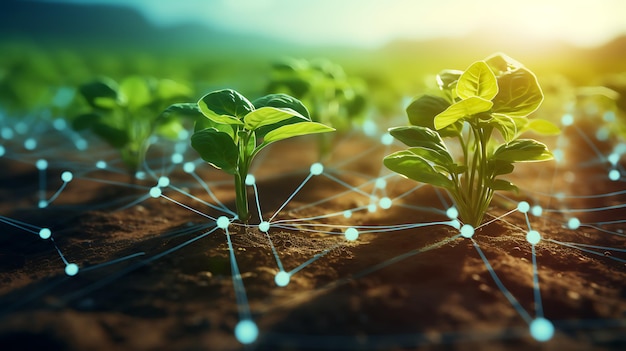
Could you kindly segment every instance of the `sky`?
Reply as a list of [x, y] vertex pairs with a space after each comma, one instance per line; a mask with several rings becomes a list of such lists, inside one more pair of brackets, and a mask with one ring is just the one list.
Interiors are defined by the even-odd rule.
[[589, 47], [603, 44], [619, 35], [626, 34], [626, 0], [444, 0], [46, 0], [59, 2], [82, 3], [105, 3], [136, 7], [154, 24], [166, 26], [187, 22], [207, 24], [217, 28], [237, 33], [261, 35], [294, 42], [315, 45], [352, 45], [366, 47], [376, 47], [394, 39], [410, 39], [423, 40], [464, 36], [473, 32], [490, 33], [500, 37], [525, 38], [529, 40], [548, 39], [559, 39], [578, 46]]

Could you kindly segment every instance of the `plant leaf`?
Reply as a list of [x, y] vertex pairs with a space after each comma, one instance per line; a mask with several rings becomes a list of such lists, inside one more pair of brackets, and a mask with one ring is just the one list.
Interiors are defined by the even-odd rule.
[[513, 59], [507, 55], [502, 53], [497, 53], [488, 57], [484, 60], [491, 69], [497, 77], [504, 73], [516, 70], [524, 66], [521, 63]]
[[494, 190], [499, 191], [509, 191], [517, 193], [519, 192], [519, 188], [509, 181], [502, 179], [496, 179], [489, 182], [488, 182], [487, 186]]
[[494, 98], [498, 92], [498, 86], [495, 74], [484, 61], [477, 61], [470, 66], [460, 77], [456, 86], [457, 96], [463, 99], [467, 99], [471, 97], [479, 97], [489, 101]]
[[264, 146], [270, 143], [281, 140], [297, 136], [319, 133], [322, 133], [334, 131], [335, 129], [320, 123], [314, 122], [301, 122], [299, 123], [291, 124], [282, 126], [269, 132], [265, 135], [264, 140], [262, 145]]
[[310, 120], [310, 115], [307, 109], [300, 100], [286, 94], [278, 93], [280, 94], [270, 94], [260, 98], [253, 101], [253, 104], [256, 109], [259, 109], [263, 107], [272, 107], [282, 109], [289, 109], [298, 112], [304, 119]]
[[546, 145], [537, 141], [530, 139], [517, 139], [498, 147], [495, 151], [492, 158], [498, 160], [507, 161], [511, 163], [518, 162], [530, 162], [550, 160], [553, 159], [553, 155], [549, 151]]
[[304, 121], [310, 121], [306, 117], [295, 111], [289, 108], [281, 108], [269, 107], [265, 106], [254, 110], [244, 117], [244, 128], [248, 130], [253, 131], [260, 127], [270, 125], [284, 121], [293, 117], [297, 117]]
[[513, 140], [517, 135], [518, 129], [514, 119], [508, 116], [494, 113], [491, 116], [490, 120], [486, 122], [486, 123], [491, 125], [499, 131], [506, 142]]
[[454, 182], [445, 175], [439, 172], [424, 158], [408, 150], [404, 150], [392, 154], [385, 157], [383, 161], [384, 165], [389, 169], [410, 179], [420, 182], [429, 184], [451, 190], [454, 188]]
[[199, 109], [206, 117], [218, 123], [237, 125], [243, 125], [242, 119], [249, 113], [254, 110], [254, 106], [242, 95], [231, 89], [227, 89], [212, 92], [203, 96], [198, 102]]
[[438, 133], [428, 128], [419, 126], [404, 126], [400, 127], [395, 127], [388, 130], [391, 135], [409, 147], [425, 147], [442, 151], [448, 152], [447, 148]]
[[513, 71], [505, 73], [498, 77], [499, 92], [493, 100], [493, 112], [503, 114], [512, 117], [525, 117], [536, 110], [543, 101], [543, 94], [537, 80], [536, 76], [526, 68], [522, 67]]
[[[445, 98], [431, 95], [422, 95], [411, 103], [406, 109], [407, 115], [411, 124], [417, 126], [426, 127], [434, 130], [434, 118], [451, 105]], [[449, 137], [459, 135], [462, 128], [461, 123], [456, 123], [438, 131], [441, 137]]]
[[106, 78], [102, 78], [96, 81], [81, 85], [78, 90], [85, 99], [89, 105], [95, 108], [101, 108], [110, 109], [113, 107], [108, 107], [108, 103], [106, 106], [101, 106], [96, 103], [96, 98], [106, 98], [114, 100], [112, 101], [117, 101], [118, 95], [118, 87], [116, 82], [110, 79]]
[[158, 81], [156, 89], [156, 95], [160, 100], [168, 102], [175, 99], [191, 97], [193, 91], [186, 85], [170, 79], [162, 79]]
[[530, 119], [525, 129], [544, 135], [558, 135], [561, 131], [559, 127], [553, 123], [547, 120], [541, 119]]
[[475, 96], [473, 96], [455, 103], [439, 114], [434, 119], [434, 126], [436, 130], [442, 129], [468, 116], [474, 115], [483, 112], [489, 111], [493, 105], [491, 101]]
[[436, 76], [436, 80], [438, 85], [441, 90], [447, 90], [452, 89], [459, 79], [463, 73], [463, 71], [457, 70], [451, 70], [447, 69], [442, 71]]
[[127, 145], [130, 141], [129, 135], [127, 130], [111, 126], [103, 122], [98, 122], [94, 124], [93, 123], [92, 128], [93, 132], [115, 148], [121, 149]]
[[122, 81], [119, 86], [120, 100], [131, 110], [136, 110], [150, 103], [152, 99], [150, 89], [147, 82], [143, 77], [137, 76], [130, 76]]
[[504, 160], [494, 159], [490, 159], [487, 164], [487, 174], [491, 176], [491, 177], [495, 177], [499, 175], [509, 174], [513, 172], [514, 168], [513, 163]]
[[200, 154], [201, 158], [216, 168], [224, 171], [230, 174], [236, 174], [238, 161], [238, 149], [230, 135], [212, 128], [208, 128], [195, 132], [191, 138], [191, 146]]
[[81, 131], [92, 127], [96, 123], [100, 122], [102, 117], [98, 114], [94, 113], [85, 113], [74, 118], [72, 122], [72, 128], [77, 131]]
[[450, 154], [444, 151], [423, 147], [412, 147], [407, 150], [414, 154], [420, 156], [429, 161], [433, 164], [439, 166], [444, 169], [449, 173], [455, 173], [455, 163]]

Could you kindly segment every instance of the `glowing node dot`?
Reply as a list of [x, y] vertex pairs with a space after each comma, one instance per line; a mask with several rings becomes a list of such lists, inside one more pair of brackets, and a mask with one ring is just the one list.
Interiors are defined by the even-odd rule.
[[51, 230], [47, 228], [43, 228], [39, 231], [39, 235], [41, 239], [47, 239], [51, 237]]
[[191, 173], [195, 171], [195, 164], [192, 162], [188, 162], [183, 165], [183, 171], [187, 173]]
[[568, 223], [567, 225], [569, 229], [574, 230], [579, 228], [581, 224], [580, 220], [579, 219], [574, 217], [574, 218], [569, 219]]
[[386, 188], [387, 183], [385, 179], [381, 178], [378, 178], [375, 183], [375, 187], [379, 189], [383, 189]]
[[290, 274], [284, 271], [281, 271], [277, 273], [275, 277], [275, 281], [276, 285], [280, 287], [284, 287], [288, 285], [290, 281]]
[[455, 219], [458, 218], [459, 212], [458, 214], [458, 209], [457, 211], [456, 207], [451, 207], [447, 209], [446, 212], [447, 217], [451, 219]]
[[28, 126], [27, 124], [23, 122], [20, 122], [16, 124], [14, 128], [17, 133], [22, 135], [26, 134], [28, 130]]
[[163, 176], [158, 179], [158, 187], [166, 187], [170, 185], [170, 179], [168, 177], [164, 176]]
[[616, 120], [616, 116], [614, 111], [606, 111], [603, 115], [603, 117], [604, 121], [609, 122], [613, 122]]
[[149, 192], [150, 196], [154, 198], [157, 198], [161, 196], [162, 192], [160, 188], [158, 187], [152, 187]]
[[374, 203], [370, 203], [372, 204], [369, 204], [367, 208], [368, 212], [372, 213], [376, 212], [377, 208], [376, 204]]
[[384, 145], [390, 145], [392, 144], [394, 139], [393, 136], [388, 133], [386, 133], [382, 135], [381, 139], [381, 143]]
[[610, 133], [608, 129], [606, 128], [600, 128], [596, 131], [596, 135], [595, 136], [598, 141], [605, 141], [609, 139], [609, 135]]
[[263, 232], [268, 232], [268, 231], [270, 228], [270, 223], [266, 221], [262, 221], [258, 226], [259, 230]]
[[243, 344], [248, 344], [252, 343], [257, 339], [259, 331], [257, 325], [253, 321], [248, 319], [244, 319], [237, 324], [235, 328], [235, 336], [238, 341]]
[[184, 129], [180, 131], [179, 130], [178, 136], [179, 140], [187, 140], [189, 137], [189, 131], [188, 131]]
[[255, 185], [256, 181], [256, 180], [253, 174], [248, 174], [245, 179], [245, 183], [247, 186], [251, 186]]
[[317, 175], [315, 176], [322, 174], [324, 170], [324, 166], [320, 163], [313, 163], [310, 168], [310, 173], [313, 175]]
[[347, 241], [356, 241], [359, 235], [358, 229], [351, 227], [347, 229], [344, 234]]
[[101, 160], [100, 160], [96, 162], [96, 168], [101, 169], [105, 169], [107, 167], [107, 163], [105, 161]]
[[66, 265], [65, 270], [66, 275], [70, 276], [74, 276], [78, 273], [79, 269], [78, 265], [77, 265], [73, 263], [70, 263]]
[[173, 164], [178, 164], [182, 163], [184, 159], [182, 154], [178, 153], [175, 153], [171, 155], [171, 160]]
[[534, 230], [531, 230], [527, 233], [526, 238], [526, 239], [530, 244], [535, 245], [540, 242], [541, 238], [541, 237], [540, 233]]
[[53, 121], [53, 126], [57, 131], [61, 131], [67, 128], [67, 123], [64, 119], [60, 118], [58, 118]]
[[552, 153], [554, 158], [557, 163], [560, 163], [564, 161], [564, 154], [562, 150], [560, 149], [556, 149], [552, 151]]
[[544, 318], [537, 318], [531, 322], [529, 327], [531, 336], [536, 340], [542, 342], [548, 341], [553, 337], [555, 329], [553, 324], [548, 320]]
[[352, 211], [348, 210], [345, 210], [343, 213], [344, 218], [351, 218], [352, 216]]
[[88, 143], [87, 141], [83, 139], [80, 139], [75, 142], [75, 144], [76, 148], [81, 151], [83, 151], [87, 149], [88, 147]]
[[518, 211], [522, 213], [526, 213], [530, 210], [530, 206], [528, 202], [524, 201], [520, 201], [522, 202], [519, 202], [517, 207]]
[[574, 117], [573, 115], [568, 113], [568, 114], [563, 115], [561, 119], [561, 123], [565, 126], [569, 126], [573, 124], [574, 122]]
[[611, 165], [615, 166], [619, 160], [620, 159], [620, 155], [617, 153], [611, 153], [607, 158]]
[[228, 227], [230, 223], [229, 219], [225, 216], [221, 216], [217, 219], [216, 223], [218, 228], [224, 229], [228, 228]]
[[44, 159], [39, 159], [36, 163], [36, 168], [39, 170], [44, 170], [48, 168], [48, 162]]
[[615, 169], [614, 169], [610, 171], [608, 176], [611, 181], [616, 181], [620, 179], [621, 177], [621, 175], [619, 171]]
[[461, 236], [462, 236], [465, 238], [471, 238], [474, 234], [475, 230], [473, 226], [469, 224], [464, 224], [460, 229]]
[[626, 153], [626, 143], [619, 143], [618, 145], [614, 147], [614, 152], [618, 154], [622, 154]]
[[65, 183], [72, 181], [73, 177], [73, 176], [72, 172], [68, 171], [66, 171], [62, 173], [61, 176], [62, 181], [67, 182]]
[[450, 221], [450, 225], [454, 228], [458, 230], [461, 228], [461, 224], [459, 220], [457, 219], [453, 219], [455, 220]]
[[40, 200], [38, 203], [38, 207], [41, 208], [46, 208], [48, 206], [48, 202], [45, 200]]
[[0, 146], [0, 157], [2, 157], [5, 153], [5, 149], [1, 144]]
[[391, 199], [387, 197], [382, 197], [379, 202], [379, 206], [383, 209], [389, 209], [392, 205], [392, 201]]
[[369, 136], [373, 136], [377, 133], [378, 129], [376, 124], [375, 122], [371, 120], [368, 120], [363, 123], [363, 131], [365, 135]]
[[537, 217], [541, 216], [543, 212], [543, 208], [541, 206], [537, 205], [534, 205], [531, 210], [531, 214]]
[[144, 180], [146, 177], [146, 173], [142, 171], [139, 171], [135, 173], [135, 175], [136, 179], [140, 180]]
[[3, 139], [8, 140], [12, 139], [14, 135], [14, 133], [12, 129], [8, 127], [4, 127], [0, 132], [0, 137], [1, 135]]

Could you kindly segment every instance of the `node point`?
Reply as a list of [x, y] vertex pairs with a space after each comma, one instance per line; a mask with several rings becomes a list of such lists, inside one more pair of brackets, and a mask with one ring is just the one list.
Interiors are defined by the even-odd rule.
[[368, 212], [372, 213], [376, 212], [377, 208], [376, 204], [374, 203], [370, 203], [372, 204], [369, 204], [367, 208], [368, 210]]
[[248, 173], [245, 179], [245, 183], [247, 186], [251, 186], [255, 185], [256, 181], [254, 175]]
[[598, 141], [605, 141], [609, 139], [610, 134], [609, 129], [603, 127], [598, 129], [595, 136]]
[[352, 216], [352, 211], [348, 210], [345, 210], [343, 213], [344, 218], [351, 218]]
[[41, 239], [47, 239], [51, 237], [51, 230], [47, 228], [43, 228], [39, 231], [39, 235]]
[[175, 153], [171, 155], [171, 160], [173, 164], [178, 164], [182, 163], [184, 159], [183, 157], [184, 156], [179, 153]]
[[522, 202], [519, 202], [517, 207], [518, 211], [522, 213], [526, 213], [530, 210], [530, 206], [528, 202], [524, 201], [520, 201]]
[[170, 185], [170, 180], [169, 178], [165, 176], [161, 176], [158, 180], [158, 182], [157, 186], [160, 187], [166, 187]]
[[621, 177], [621, 175], [619, 171], [615, 169], [614, 169], [610, 171], [608, 176], [611, 181], [618, 181]]
[[537, 318], [531, 322], [529, 327], [531, 336], [536, 340], [542, 342], [548, 341], [553, 337], [554, 333], [554, 325], [549, 320], [539, 317], [541, 318]]
[[388, 197], [384, 197], [379, 200], [379, 206], [383, 209], [389, 209], [392, 205], [392, 200]]
[[189, 137], [189, 131], [185, 130], [187, 129], [183, 129], [179, 131], [178, 136], [179, 140], [187, 140]]
[[259, 230], [263, 232], [267, 233], [270, 228], [270, 223], [266, 221], [262, 221], [258, 226]]
[[386, 188], [387, 183], [385, 179], [381, 178], [378, 178], [375, 183], [375, 187], [379, 189], [383, 189]]
[[531, 214], [537, 217], [540, 217], [542, 215], [543, 209], [541, 206], [537, 205], [536, 205], [531, 208]]
[[569, 126], [573, 124], [574, 122], [574, 117], [573, 115], [568, 113], [562, 116], [561, 121], [562, 125], [567, 126]]
[[359, 234], [358, 230], [352, 227], [348, 228], [344, 233], [346, 240], [350, 241], [354, 241], [358, 239]]
[[160, 188], [158, 187], [152, 187], [149, 192], [150, 196], [154, 198], [157, 198], [161, 196], [162, 192]]
[[284, 271], [279, 271], [275, 276], [275, 281], [276, 285], [280, 287], [284, 287], [288, 285], [290, 281], [290, 274]]
[[39, 170], [44, 170], [48, 168], [48, 162], [44, 159], [39, 159], [36, 163], [36, 168]]
[[458, 230], [461, 228], [461, 224], [459, 220], [457, 219], [453, 219], [453, 220], [449, 222], [451, 226]]
[[96, 168], [101, 169], [105, 169], [107, 167], [107, 163], [105, 161], [101, 160], [100, 160], [96, 162]]
[[541, 237], [540, 233], [534, 230], [531, 230], [527, 233], [526, 238], [526, 239], [530, 244], [535, 245], [540, 242], [541, 238]]
[[572, 230], [578, 229], [579, 228], [581, 223], [579, 219], [574, 217], [572, 218], [570, 218], [567, 224], [568, 228]]
[[48, 206], [48, 202], [45, 200], [39, 200], [38, 205], [39, 208], [46, 208]]
[[88, 146], [88, 142], [86, 140], [82, 139], [76, 141], [75, 145], [78, 150], [82, 151], [86, 150]]
[[141, 171], [137, 171], [135, 174], [135, 178], [139, 180], [143, 180], [147, 177], [146, 176], [145, 172]]
[[374, 121], [370, 120], [368, 120], [364, 122], [362, 126], [364, 134], [368, 136], [373, 136], [377, 134], [377, 125]]
[[61, 175], [61, 177], [62, 181], [67, 182], [65, 183], [72, 181], [73, 177], [73, 176], [72, 172], [68, 171], [64, 171]]
[[70, 276], [74, 276], [78, 273], [79, 269], [78, 265], [77, 265], [73, 263], [70, 263], [66, 265], [65, 270], [66, 275]]
[[461, 236], [462, 236], [465, 238], [471, 238], [474, 234], [475, 230], [474, 227], [468, 224], [464, 224], [460, 229]]
[[552, 153], [554, 158], [557, 163], [560, 163], [564, 161], [564, 154], [562, 150], [560, 149], [556, 149], [552, 151]]
[[252, 343], [257, 339], [259, 331], [257, 325], [253, 321], [248, 319], [244, 319], [237, 323], [234, 333], [236, 338], [240, 343], [244, 344], [248, 344]]
[[195, 171], [195, 164], [192, 162], [186, 162], [183, 166], [183, 168], [184, 172], [189, 173], [191, 173]]
[[316, 176], [322, 174], [324, 170], [324, 166], [320, 163], [313, 163], [310, 168], [310, 172], [311, 174]]
[[607, 122], [614, 122], [616, 119], [616, 115], [614, 111], [606, 111], [603, 115], [603, 120]]
[[230, 223], [229, 219], [225, 216], [221, 216], [217, 219], [216, 223], [218, 228], [224, 229], [228, 228], [228, 227]]
[[0, 137], [1, 135], [3, 139], [8, 140], [12, 139], [14, 135], [14, 133], [12, 129], [8, 127], [4, 127], [0, 132]]
[[455, 208], [457, 207], [451, 207], [447, 209], [446, 212], [447, 217], [451, 219], [457, 219], [459, 214], [457, 209]]
[[1, 144], [0, 146], [0, 157], [2, 157], [5, 153], [5, 149]]
[[381, 143], [384, 145], [390, 145], [392, 144], [394, 139], [393, 136], [388, 133], [386, 133], [382, 135], [381, 139]]
[[60, 118], [58, 118], [53, 121], [53, 126], [57, 131], [61, 131], [67, 128], [67, 123], [64, 119]]
[[620, 159], [620, 155], [614, 152], [615, 153], [611, 153], [607, 158], [611, 165], [615, 166], [619, 160]]

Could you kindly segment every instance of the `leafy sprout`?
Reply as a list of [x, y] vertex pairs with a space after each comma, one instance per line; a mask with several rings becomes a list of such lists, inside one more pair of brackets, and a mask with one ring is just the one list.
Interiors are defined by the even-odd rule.
[[[462, 221], [475, 227], [480, 225], [495, 191], [518, 191], [517, 187], [509, 181], [500, 177], [513, 172], [515, 163], [545, 161], [553, 158], [546, 145], [532, 139], [520, 139], [521, 134], [530, 130], [547, 135], [560, 133], [559, 128], [547, 120], [527, 118], [541, 105], [543, 94], [534, 74], [518, 62], [502, 54], [496, 54], [481, 61], [475, 62], [464, 71], [450, 70], [442, 71], [437, 77], [440, 95], [422, 95], [410, 104], [406, 110], [411, 126], [391, 128], [389, 133], [410, 148], [386, 156], [383, 161], [386, 167], [411, 179], [445, 189], [453, 199]], [[444, 138], [458, 141], [461, 151], [459, 157], [455, 157], [448, 146], [453, 142], [444, 142]]]

